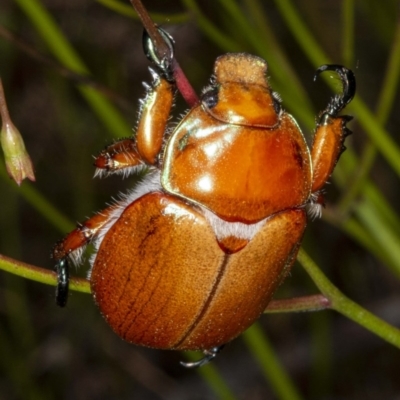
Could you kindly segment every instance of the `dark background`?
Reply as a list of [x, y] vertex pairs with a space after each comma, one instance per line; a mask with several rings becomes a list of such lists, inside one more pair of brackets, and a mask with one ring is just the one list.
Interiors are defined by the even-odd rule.
[[[67, 309], [58, 309], [54, 303], [54, 288], [0, 272], [0, 399], [212, 399], [218, 397], [197, 372], [183, 369], [177, 363], [184, 358], [180, 353], [139, 348], [120, 341], [104, 322], [89, 295], [71, 293]], [[76, 84], [45, 63], [33, 59], [4, 37], [0, 37], [0, 70], [12, 119], [22, 133], [34, 164], [37, 182], [32, 186], [72, 224], [91, 215], [119, 192], [134, 185], [134, 179], [109, 178], [105, 180], [93, 179], [92, 157], [116, 136], [96, 116], [76, 88]], [[333, 311], [265, 316], [259, 321], [277, 355], [304, 399], [398, 399], [400, 395], [400, 354], [398, 349]], [[341, 174], [343, 184], [329, 184], [325, 217], [309, 224], [304, 247], [335, 285], [353, 300], [395, 326], [400, 326], [400, 260], [387, 254], [383, 246], [374, 251], [349, 233], [345, 222], [358, 219], [357, 208], [363, 200], [362, 195], [354, 198], [344, 217], [336, 207], [349, 189], [357, 172], [357, 167], [350, 174]], [[136, 124], [138, 101], [145, 94], [141, 82], [149, 81], [148, 64], [141, 47], [141, 25], [138, 21], [119, 14], [92, 0], [45, 0], [44, 4], [91, 72], [94, 80], [112, 89], [118, 96], [110, 99], [132, 127]], [[295, 1], [297, 12], [332, 62], [345, 64], [356, 72], [359, 96], [372, 111], [376, 109], [399, 19], [399, 2], [349, 1]], [[39, 210], [27, 188], [23, 193], [8, 178], [0, 177], [0, 253], [50, 270], [53, 266], [49, 257], [53, 244], [71, 228], [68, 224], [51, 222], [48, 209]], [[184, 22], [169, 25], [164, 17], [160, 21], [176, 40], [176, 56], [198, 92], [208, 82], [214, 59], [228, 50], [204, 33], [195, 16], [179, 1], [144, 1], [148, 10], [168, 16], [184, 13]], [[274, 2], [260, 2], [262, 12], [275, 39], [308, 96], [314, 115], [325, 106], [332, 92], [321, 80], [316, 85], [312, 80], [315, 67], [302, 49]], [[270, 399], [279, 398], [241, 338], [229, 345], [214, 363], [238, 399]], [[3, 0], [0, 6], [0, 24], [16, 34], [38, 52], [55, 58], [16, 1]], [[258, 48], [219, 2], [197, 1], [203, 15], [233, 41], [239, 50], [259, 54]], [[399, 210], [399, 179], [385, 158], [378, 152], [368, 176], [395, 211]], [[318, 292], [307, 275], [298, 263], [280, 291], [278, 297], [288, 297]], [[310, 115], [301, 111], [302, 105], [290, 100], [291, 87], [276, 79], [270, 71], [273, 88], [282, 93], [284, 106], [296, 116], [309, 141], [311, 132]], [[370, 143], [359, 116], [351, 107], [348, 112], [356, 118], [350, 125], [353, 133], [346, 144], [361, 157]], [[354, 5], [354, 44], [349, 55], [343, 55], [343, 8]], [[392, 84], [397, 94], [392, 99], [385, 128], [397, 143], [400, 123], [399, 91], [394, 80]], [[258, 28], [250, 9], [254, 1], [232, 1], [239, 6], [245, 19]], [[178, 99], [174, 122], [185, 109], [184, 101]], [[372, 225], [365, 232], [381, 236], [380, 227]], [[395, 227], [395, 245], [400, 242], [399, 229]], [[86, 266], [73, 273], [85, 276]], [[263, 46], [263, 35], [258, 33], [258, 46]]]

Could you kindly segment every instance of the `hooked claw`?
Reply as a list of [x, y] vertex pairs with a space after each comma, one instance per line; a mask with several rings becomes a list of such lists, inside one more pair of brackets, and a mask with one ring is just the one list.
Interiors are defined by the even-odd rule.
[[159, 27], [157, 28], [169, 52], [160, 56], [159, 50], [157, 48], [149, 35], [145, 29], [143, 32], [142, 41], [144, 52], [147, 58], [159, 68], [164, 74], [168, 80], [173, 80], [172, 62], [174, 55], [174, 40], [166, 31]]
[[65, 307], [68, 298], [69, 280], [69, 265], [67, 257], [61, 259], [56, 263], [55, 269], [57, 273], [57, 282], [58, 280], [56, 291], [56, 304], [61, 307]]
[[222, 346], [220, 346], [214, 347], [209, 350], [204, 350], [203, 353], [205, 356], [198, 361], [194, 362], [185, 362], [181, 361], [180, 363], [183, 367], [188, 368], [197, 368], [202, 366], [208, 363], [215, 358], [220, 351], [221, 351], [224, 346], [223, 344]]
[[341, 80], [343, 87], [343, 93], [340, 95], [334, 96], [329, 103], [325, 111], [327, 113], [331, 116], [336, 116], [353, 98], [355, 94], [356, 90], [356, 82], [355, 77], [353, 72], [343, 66], [334, 64], [328, 65], [323, 65], [318, 68], [314, 76], [314, 81], [316, 80], [319, 74], [325, 71], [330, 70], [336, 72], [339, 76]]

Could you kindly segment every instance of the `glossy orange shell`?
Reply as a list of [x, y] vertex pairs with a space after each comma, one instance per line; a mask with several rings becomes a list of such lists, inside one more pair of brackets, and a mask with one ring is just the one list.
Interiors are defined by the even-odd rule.
[[98, 252], [91, 275], [91, 286], [97, 303], [105, 318], [116, 333], [129, 342], [141, 345], [165, 349], [205, 349], [224, 344], [236, 337], [254, 322], [264, 310], [276, 288], [288, 271], [295, 258], [306, 223], [305, 210], [289, 210], [272, 216], [243, 250], [233, 254], [227, 254], [221, 250], [211, 227], [201, 212], [172, 196], [159, 193], [150, 193], [138, 199], [126, 208], [118, 220], [105, 235]]
[[229, 124], [218, 121], [199, 106], [191, 111], [179, 126], [167, 146], [162, 177], [162, 184], [165, 190], [173, 194], [205, 206], [220, 217], [228, 221], [239, 221], [249, 223], [254, 223], [280, 211], [302, 205], [309, 199], [311, 188], [311, 171], [309, 150], [296, 123], [290, 115], [282, 113], [279, 126], [273, 129], [256, 128]]

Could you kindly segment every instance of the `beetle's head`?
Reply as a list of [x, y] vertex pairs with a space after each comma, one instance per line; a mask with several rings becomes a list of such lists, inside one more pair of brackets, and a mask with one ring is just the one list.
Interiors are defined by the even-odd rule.
[[228, 53], [218, 58], [215, 63], [214, 70], [214, 75], [212, 85], [203, 93], [202, 104], [205, 110], [218, 120], [232, 124], [251, 126], [259, 126], [267, 128], [274, 128], [278, 125], [281, 109], [279, 99], [273, 95], [268, 83], [266, 75], [267, 71], [267, 63], [259, 57], [243, 53]]

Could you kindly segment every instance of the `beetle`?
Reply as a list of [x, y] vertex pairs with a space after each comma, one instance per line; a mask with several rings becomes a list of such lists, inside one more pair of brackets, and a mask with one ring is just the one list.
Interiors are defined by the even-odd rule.
[[322, 190], [344, 149], [343, 141], [350, 132], [346, 126], [351, 117], [338, 115], [355, 95], [356, 82], [353, 72], [339, 65], [322, 65], [314, 75], [329, 70], [339, 74], [344, 92], [333, 97], [318, 117], [312, 146], [310, 151], [295, 119], [282, 108], [280, 96], [271, 89], [267, 77], [267, 63], [259, 57], [244, 53], [228, 53], [217, 58], [209, 85], [203, 91], [200, 102], [189, 110], [174, 129], [168, 129], [168, 121], [175, 94], [175, 87], [168, 60], [159, 60], [151, 53], [151, 42], [148, 38], [144, 49], [156, 66], [157, 72], [151, 69], [152, 81], [142, 102], [135, 137], [119, 140], [106, 147], [95, 159], [96, 175], [105, 176], [117, 173], [125, 176], [145, 168], [149, 171], [140, 183], [117, 201], [79, 226], [56, 245], [53, 251], [58, 279], [56, 301], [61, 307], [67, 303], [69, 259], [79, 264], [84, 247], [92, 241], [95, 248], [88, 277], [95, 301], [111, 328], [127, 342], [162, 349], [185, 350], [202, 350], [206, 356], [196, 363], [181, 363], [188, 367], [200, 366], [213, 359], [222, 347], [240, 334], [257, 320], [267, 306], [275, 290], [287, 275], [296, 258], [307, 222], [307, 212], [318, 216], [323, 201]]

